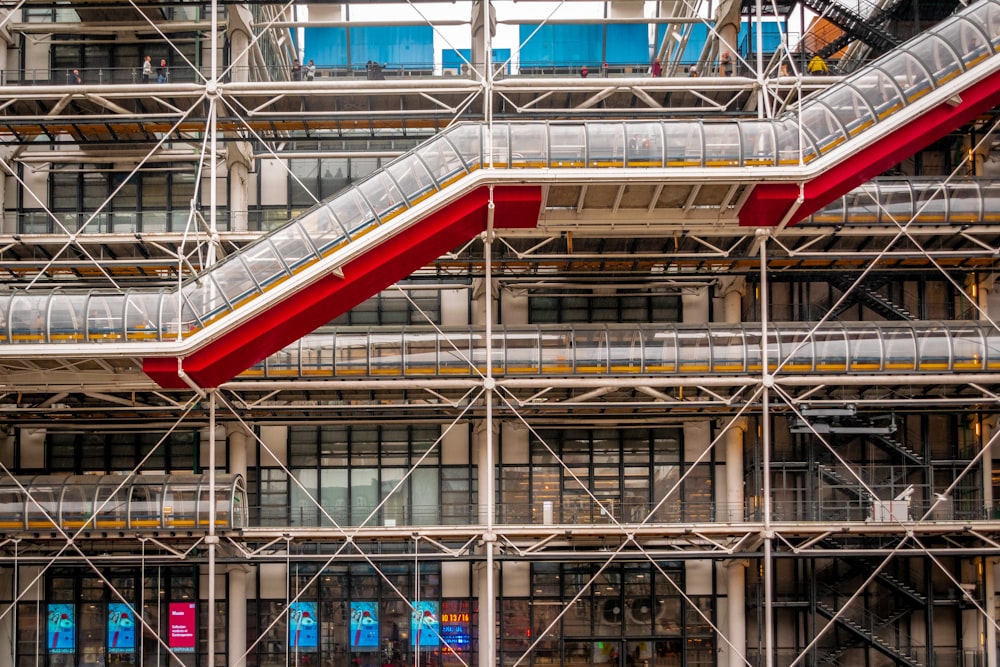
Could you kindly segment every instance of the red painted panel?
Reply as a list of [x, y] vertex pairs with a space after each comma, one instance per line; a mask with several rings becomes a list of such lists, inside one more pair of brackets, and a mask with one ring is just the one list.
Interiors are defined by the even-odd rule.
[[[184, 371], [195, 384], [204, 388], [215, 387], [305, 335], [448, 251], [467, 241], [486, 228], [489, 189], [483, 186], [388, 239], [376, 248], [343, 266], [344, 278], [330, 275], [298, 291], [258, 316], [203, 346], [183, 360]], [[541, 201], [541, 189], [537, 186], [497, 186], [494, 190], [494, 226], [498, 228], [534, 227], [537, 223]], [[165, 388], [182, 388], [186, 386], [178, 375], [176, 358], [144, 358], [143, 369], [152, 379]]]
[[[804, 185], [802, 205], [796, 210], [790, 224], [797, 222], [814, 213], [850, 191], [1000, 103], [1000, 71], [969, 87], [960, 94], [961, 103], [955, 107], [944, 102], [895, 132], [883, 137], [864, 150], [857, 152]], [[789, 184], [763, 183], [756, 186], [739, 213], [740, 224], [744, 226], [777, 226], [792, 208], [799, 194], [799, 187]]]

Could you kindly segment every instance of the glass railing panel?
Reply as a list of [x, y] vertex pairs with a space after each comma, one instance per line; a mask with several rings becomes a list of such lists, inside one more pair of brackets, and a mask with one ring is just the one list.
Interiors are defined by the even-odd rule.
[[158, 340], [160, 331], [159, 310], [160, 292], [150, 292], [130, 290], [127, 294], [124, 307], [126, 338], [130, 340]]
[[548, 151], [546, 125], [539, 123], [526, 124], [510, 126], [511, 136], [511, 167], [548, 167]]
[[[275, 360], [281, 374], [293, 373], [295, 368], [299, 368], [303, 376], [333, 376], [337, 335], [333, 332], [319, 336], [311, 336], [300, 340], [296, 346], [294, 355]], [[268, 370], [269, 374], [271, 370], [270, 364]]]
[[722, 123], [704, 123], [702, 127], [704, 134], [705, 158], [705, 166], [716, 167], [739, 166], [741, 161], [741, 144], [740, 129], [737, 123], [730, 122]]
[[830, 95], [824, 96], [824, 103], [834, 114], [839, 125], [845, 129], [849, 138], [865, 130], [876, 122], [875, 115], [867, 101], [859, 92], [849, 85], [842, 85], [833, 90]]
[[982, 3], [976, 3], [962, 12], [964, 18], [973, 22], [980, 26], [987, 36], [988, 41], [994, 52], [1000, 52], [1000, 3], [994, 2], [986, 2]]
[[607, 330], [607, 334], [609, 350], [609, 363], [611, 373], [637, 373], [642, 372], [643, 356], [643, 336], [640, 328], [635, 328]]
[[[914, 193], [909, 184], [905, 183], [893, 183], [879, 184], [883, 194], [880, 199], [882, 205], [879, 214], [879, 221], [890, 224], [898, 223], [902, 224], [911, 219], [914, 214]], [[876, 206], [876, 202], [872, 201], [872, 206]]]
[[587, 166], [587, 149], [585, 128], [583, 125], [551, 124], [549, 128], [550, 142], [550, 166], [558, 168]]
[[479, 124], [463, 124], [445, 133], [442, 138], [448, 140], [456, 150], [462, 163], [462, 168], [466, 171], [472, 171], [482, 166], [483, 146], [483, 126]]
[[[335, 231], [335, 222], [339, 222], [339, 228], [345, 229], [352, 240], [375, 228], [377, 224], [377, 219], [367, 201], [355, 187], [344, 191], [337, 197], [329, 202], [329, 209], [333, 214], [336, 220], [329, 220], [324, 224], [331, 225], [323, 243], [313, 241], [323, 255], [327, 255], [347, 242], [346, 238], [337, 236]], [[321, 207], [317, 223], [323, 225]]]
[[848, 353], [847, 341], [842, 329], [838, 328], [831, 331], [818, 331], [813, 334], [812, 350], [813, 348], [815, 371], [824, 373], [835, 372], [845, 372]]
[[375, 173], [358, 185], [358, 189], [365, 198], [380, 220], [380, 224], [392, 219], [407, 207], [404, 197], [396, 184], [386, 172], [381, 171]]
[[876, 213], [871, 205], [866, 209], [863, 204], [866, 200], [871, 204], [871, 199], [868, 195], [852, 192], [835, 200], [812, 215], [807, 219], [807, 223], [828, 224], [840, 224], [848, 220], [845, 210], [854, 210], [868, 216], [868, 222], [871, 222]]
[[[664, 167], [664, 126], [660, 123], [627, 123], [624, 130], [627, 141], [626, 148], [626, 167]], [[683, 152], [678, 152], [684, 157], [688, 157], [700, 165], [701, 153], [700, 132], [691, 156], [685, 156]], [[665, 166], [678, 166], [669, 163]], [[665, 126], [669, 129], [673, 124]]]
[[511, 166], [510, 161], [510, 126], [506, 124], [495, 124], [492, 128], [491, 138], [492, 146], [492, 156], [493, 166], [499, 168], [508, 168]]
[[213, 271], [201, 275], [197, 280], [185, 283], [182, 289], [183, 296], [197, 321], [197, 326], [203, 326], [210, 321], [223, 315], [230, 310], [229, 304], [222, 291], [213, 278]]
[[107, 293], [92, 293], [87, 306], [87, 339], [92, 342], [109, 342], [120, 341], [124, 334], [123, 318], [125, 294]]
[[471, 368], [473, 361], [472, 349], [473, 345], [472, 334], [468, 332], [464, 332], [457, 334], [451, 333], [447, 336], [447, 340], [442, 340], [439, 351], [440, 372], [444, 375], [468, 375], [472, 373]]
[[[698, 167], [702, 166], [703, 146], [703, 136], [701, 124], [694, 122], [677, 122], [662, 125], [662, 130], [665, 136], [665, 147], [664, 151], [665, 167]], [[635, 166], [630, 162], [629, 166]]]
[[403, 362], [405, 366], [402, 370], [405, 375], [435, 376], [438, 371], [438, 350], [439, 338], [436, 332], [405, 332], [403, 340], [404, 353]]
[[680, 328], [677, 332], [677, 344], [678, 348], [679, 372], [686, 373], [707, 373], [709, 369], [710, 351], [710, 338], [707, 330], [698, 329]]
[[1000, 331], [993, 327], [986, 327], [983, 333], [984, 337], [985, 353], [986, 359], [985, 363], [988, 370], [995, 370], [1000, 368]]
[[882, 350], [879, 332], [874, 330], [853, 333], [849, 342], [849, 349], [850, 353], [848, 370], [856, 372], [867, 371], [881, 371], [882, 359]]
[[788, 325], [781, 330], [779, 359], [778, 357], [780, 372], [809, 372], [814, 370], [814, 352], [812, 340], [809, 336], [808, 328]]
[[740, 121], [739, 125], [743, 148], [743, 163], [747, 166], [772, 166], [776, 164], [777, 156], [775, 148], [775, 135], [773, 122], [767, 121]]
[[368, 375], [369, 360], [368, 353], [368, 334], [364, 332], [354, 334], [338, 331], [336, 336], [335, 359], [335, 375], [341, 377], [345, 376]]
[[907, 104], [915, 101], [932, 90], [933, 86], [928, 72], [914, 56], [905, 50], [896, 50], [879, 67], [891, 78], [902, 92], [903, 97]]
[[542, 354], [541, 365], [543, 374], [556, 373], [568, 373], [573, 372], [572, 342], [573, 338], [571, 332], [543, 330], [540, 333], [542, 345]]
[[[175, 290], [164, 289], [159, 292], [159, 321], [164, 337], [169, 336], [172, 340], [179, 331], [187, 331], [196, 319], [188, 304], [179, 300], [179, 292]], [[178, 308], [182, 308], [182, 315], [178, 315]]]
[[93, 514], [92, 502], [94, 489], [92, 485], [80, 486], [69, 484], [64, 487], [61, 499], [59, 513], [62, 527], [69, 530], [82, 528], [86, 526], [92, 528], [93, 526], [89, 521]]
[[66, 342], [83, 341], [85, 336], [86, 309], [89, 296], [84, 292], [70, 293], [63, 293], [57, 292], [52, 295], [48, 317], [48, 339], [53, 342]]
[[874, 223], [879, 219], [878, 198], [875, 184], [869, 183], [861, 190], [850, 193], [844, 198], [844, 209], [839, 220], [829, 220], [833, 222], [841, 222]]
[[[338, 218], [334, 217], [332, 210], [337, 202], [346, 211], [351, 211], [356, 209], [346, 206], [341, 200], [346, 198], [357, 197], [357, 193], [351, 189], [341, 193], [335, 201], [328, 205], [321, 204], [301, 216], [291, 225], [285, 228], [298, 228], [305, 237], [321, 256], [328, 254], [348, 242], [347, 228]], [[371, 220], [374, 216], [360, 208], [354, 212], [359, 219]], [[301, 260], [301, 266], [310, 263], [307, 255]], [[290, 258], [286, 256], [289, 266], [296, 266], [290, 262]], [[294, 236], [290, 233], [289, 238], [294, 240]]]
[[421, 201], [436, 191], [436, 186], [427, 169], [415, 155], [409, 155], [402, 159], [394, 162], [386, 168], [389, 173], [398, 185], [401, 191], [411, 206]]
[[797, 118], [787, 118], [774, 122], [779, 166], [799, 165], [800, 157], [805, 164], [816, 158], [818, 154], [809, 137], [801, 128]]
[[800, 118], [803, 128], [814, 141], [821, 155], [835, 148], [845, 141], [847, 137], [844, 129], [832, 111], [821, 102], [814, 100], [805, 104], [800, 114]]
[[983, 212], [981, 221], [985, 223], [995, 223], [1000, 222], [1000, 207], [988, 206], [987, 202], [997, 201], [1000, 196], [1000, 182], [994, 182], [982, 186], [981, 189], [983, 201], [982, 206]]
[[714, 331], [710, 332], [711, 339], [712, 371], [721, 373], [746, 372], [746, 360], [745, 347], [742, 332], [738, 331]]
[[942, 328], [928, 327], [922, 331], [918, 342], [919, 362], [919, 368], [923, 371], [948, 371], [950, 366], [951, 344], [948, 331]]
[[445, 139], [444, 135], [440, 135], [416, 149], [416, 154], [427, 168], [439, 188], [443, 188], [461, 177], [465, 172], [464, 162], [452, 144]]
[[901, 326], [897, 327], [883, 326], [881, 330], [885, 360], [884, 361], [884, 369], [888, 371], [905, 371], [914, 370], [917, 358], [916, 340], [913, 329], [909, 326]]
[[[260, 293], [260, 289], [247, 267], [242, 260], [243, 256], [238, 254], [230, 257], [212, 267], [209, 274], [216, 281], [231, 309], [237, 308], [247, 300]], [[214, 310], [204, 314], [207, 318], [216, 316]]]
[[277, 230], [269, 236], [271, 243], [284, 262], [293, 273], [299, 270], [318, 258], [315, 248], [304, 236], [304, 228], [298, 224], [291, 224]]
[[26, 505], [27, 525], [29, 529], [49, 529], [54, 527], [58, 514], [58, 500], [52, 488], [31, 487], [30, 492], [30, 497], [26, 499]]
[[370, 371], [373, 376], [397, 376], [401, 374], [403, 366], [403, 355], [402, 334], [398, 332], [386, 334], [379, 333], [371, 335], [369, 340], [370, 360]]
[[932, 79], [935, 83], [935, 87], [939, 87], [961, 73], [963, 69], [959, 62], [959, 56], [940, 36], [930, 33], [910, 45], [908, 49], [926, 68], [931, 74]]
[[597, 373], [602, 374], [609, 372], [609, 353], [606, 329], [602, 328], [598, 329], [580, 327], [575, 331], [575, 367], [577, 373]]
[[0, 528], [14, 530], [23, 529], [25, 520], [25, 496], [20, 490], [12, 486], [4, 486], [0, 491]]
[[948, 208], [948, 203], [946, 199], [946, 189], [939, 184], [929, 188], [920, 188], [915, 192], [916, 196], [915, 206], [917, 219], [922, 222], [929, 223], [941, 223], [946, 221]]
[[506, 331], [504, 351], [506, 355], [505, 364], [505, 372], [509, 374], [535, 374], [539, 372], [541, 361], [541, 338], [538, 330], [523, 332]]
[[164, 527], [188, 528], [195, 526], [196, 508], [196, 497], [194, 488], [168, 483], [164, 494], [163, 517]]
[[121, 529], [126, 527], [127, 515], [127, 500], [130, 486], [126, 484], [116, 493], [115, 491], [118, 486], [116, 482], [120, 482], [123, 478], [117, 479], [104, 477], [98, 487], [95, 497], [95, 510], [97, 514], [95, 521], [95, 527], [99, 529]]
[[10, 338], [13, 343], [34, 343], [43, 342], [47, 331], [46, 314], [48, 307], [48, 295], [39, 295], [23, 292], [13, 294], [10, 306], [9, 317]]
[[974, 66], [990, 55], [991, 51], [988, 45], [988, 40], [982, 28], [972, 21], [964, 19], [957, 19], [952, 22], [947, 23], [935, 30], [942, 40], [958, 53], [965, 70]]
[[864, 71], [850, 80], [851, 85], [864, 99], [874, 112], [876, 120], [882, 120], [903, 107], [904, 103], [902, 92], [891, 77], [881, 69], [873, 68]]
[[589, 166], [594, 167], [624, 167], [624, 126], [618, 123], [609, 124], [588, 123], [586, 127], [589, 150]]
[[952, 345], [951, 360], [952, 364], [950, 370], [955, 371], [977, 371], [984, 370], [985, 359], [983, 354], [984, 342], [981, 330], [978, 326], [958, 326], [952, 325], [950, 329]]
[[263, 237], [261, 241], [246, 248], [242, 255], [245, 264], [250, 274], [261, 289], [265, 291], [290, 275], [292, 275], [268, 237]]
[[983, 218], [981, 190], [976, 183], [953, 183], [948, 186], [946, 197], [948, 204], [948, 218], [950, 224], [972, 224], [980, 222]]
[[642, 331], [643, 339], [642, 343], [643, 355], [643, 372], [663, 373], [668, 372], [676, 372], [678, 360], [676, 354], [676, 329], [670, 325], [662, 328], [649, 328]]
[[133, 484], [128, 509], [129, 527], [133, 529], [149, 529], [161, 527], [161, 522], [163, 515], [161, 506], [162, 484], [156, 483], [140, 483]]

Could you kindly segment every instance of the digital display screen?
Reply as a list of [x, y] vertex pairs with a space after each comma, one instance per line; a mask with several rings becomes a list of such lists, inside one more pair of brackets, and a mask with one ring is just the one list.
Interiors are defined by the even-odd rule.
[[470, 626], [471, 620], [469, 612], [460, 612], [458, 613], [443, 613], [441, 616], [441, 637], [446, 647], [456, 652], [468, 649], [470, 642]]
[[108, 608], [108, 636], [107, 643], [109, 653], [132, 653], [136, 647], [136, 622], [132, 611], [125, 603], [109, 603]]
[[349, 604], [351, 609], [350, 632], [350, 641], [351, 649], [357, 651], [373, 651], [378, 649], [379, 643], [379, 627], [377, 602], [371, 601], [353, 601]]
[[169, 603], [169, 627], [168, 644], [170, 649], [176, 652], [194, 652], [196, 647], [197, 630], [196, 619], [196, 603], [177, 603]]
[[414, 648], [421, 650], [430, 650], [440, 647], [439, 603], [435, 601], [421, 601], [413, 603], [413, 610], [411, 616], [411, 633]]
[[50, 653], [75, 653], [75, 608], [74, 604], [58, 603], [49, 603], [48, 608], [47, 641], [47, 646]]
[[306, 652], [313, 652], [317, 650], [318, 644], [319, 625], [317, 621], [316, 602], [302, 602], [296, 601], [289, 604], [289, 647], [295, 651]]

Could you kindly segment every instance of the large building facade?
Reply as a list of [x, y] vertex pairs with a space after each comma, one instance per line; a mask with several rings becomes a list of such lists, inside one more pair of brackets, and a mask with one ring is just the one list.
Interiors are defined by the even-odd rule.
[[[92, 665], [581, 666], [997, 665], [998, 514], [994, 496], [1000, 348], [993, 280], [1000, 244], [993, 130], [1000, 97], [1000, 3], [893, 2], [870, 7], [811, 2], [767, 7], [628, 2], [502, 5], [284, 5], [74, 1], [12, 3], [0, 9], [0, 211], [0, 383], [0, 667]], [[832, 24], [798, 39], [813, 14]]]

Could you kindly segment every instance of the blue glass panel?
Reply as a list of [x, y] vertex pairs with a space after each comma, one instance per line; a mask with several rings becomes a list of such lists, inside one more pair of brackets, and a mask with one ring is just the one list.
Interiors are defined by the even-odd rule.
[[318, 67], [344, 67], [348, 66], [347, 39], [347, 33], [346, 28], [334, 27], [326, 27], [310, 28], [306, 27], [304, 33], [304, 64], [313, 59]]
[[584, 65], [599, 67], [603, 61], [602, 52], [603, 26], [598, 24], [572, 25], [545, 25], [540, 28], [532, 24], [522, 24], [519, 37], [522, 46], [520, 54], [520, 65], [522, 69], [555, 65], [569, 67], [578, 67]]
[[433, 30], [432, 26], [367, 26], [350, 29], [350, 68], [355, 69], [363, 69], [368, 61], [382, 63], [387, 71], [402, 69], [411, 69], [432, 70], [434, 65]]
[[650, 62], [649, 31], [648, 24], [643, 23], [637, 24], [612, 24], [606, 26], [606, 50], [604, 61], [610, 65], [646, 65]]

